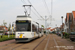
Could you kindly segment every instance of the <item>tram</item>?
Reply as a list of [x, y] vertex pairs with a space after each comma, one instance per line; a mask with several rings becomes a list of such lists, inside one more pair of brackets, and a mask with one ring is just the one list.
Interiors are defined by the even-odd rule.
[[39, 25], [38, 24], [33, 22], [31, 18], [32, 17], [22, 16], [17, 16], [16, 23], [16, 27], [15, 40], [18, 42], [26, 42], [31, 41], [31, 40], [42, 36], [43, 34], [44, 33], [39, 33], [39, 28], [38, 27]]

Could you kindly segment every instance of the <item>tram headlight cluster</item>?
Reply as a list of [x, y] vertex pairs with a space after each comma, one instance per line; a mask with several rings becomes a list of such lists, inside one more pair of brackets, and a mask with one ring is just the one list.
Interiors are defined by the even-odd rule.
[[[19, 36], [16, 36], [16, 38], [19, 38]], [[25, 36], [22, 37], [25, 38]]]
[[22, 37], [25, 38], [25, 36]]
[[19, 38], [19, 36], [16, 36], [16, 38]]

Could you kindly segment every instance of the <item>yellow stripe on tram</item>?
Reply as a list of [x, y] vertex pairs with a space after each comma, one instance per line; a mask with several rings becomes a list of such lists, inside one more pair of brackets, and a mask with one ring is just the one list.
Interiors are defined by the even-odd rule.
[[22, 38], [23, 34], [20, 34], [19, 38]]

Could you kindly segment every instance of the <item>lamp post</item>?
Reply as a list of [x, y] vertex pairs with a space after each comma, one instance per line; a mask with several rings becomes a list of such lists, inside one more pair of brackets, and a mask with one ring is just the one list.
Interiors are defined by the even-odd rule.
[[46, 37], [47, 35], [47, 21], [46, 17], [48, 16], [45, 16], [45, 25]]
[[61, 38], [63, 38], [63, 16], [61, 16], [62, 22], [62, 29]]

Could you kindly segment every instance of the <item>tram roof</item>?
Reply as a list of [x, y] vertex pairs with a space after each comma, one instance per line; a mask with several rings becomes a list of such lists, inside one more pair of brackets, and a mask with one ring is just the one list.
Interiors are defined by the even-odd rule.
[[32, 20], [31, 17], [23, 15], [19, 15], [21, 16], [17, 16], [17, 20]]
[[25, 17], [32, 18], [30, 16], [20, 15], [21, 16], [17, 16], [17, 18], [21, 17]]

